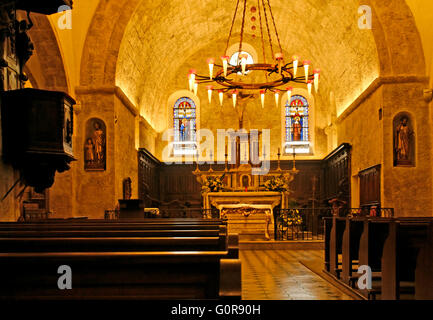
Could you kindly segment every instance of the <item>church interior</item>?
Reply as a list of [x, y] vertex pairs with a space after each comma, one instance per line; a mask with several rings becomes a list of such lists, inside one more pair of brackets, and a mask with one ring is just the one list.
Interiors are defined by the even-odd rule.
[[152, 0], [2, 0], [0, 10], [0, 300], [189, 299], [280, 300], [433, 300], [433, 151], [432, 107], [433, 89], [433, 2], [428, 0]]

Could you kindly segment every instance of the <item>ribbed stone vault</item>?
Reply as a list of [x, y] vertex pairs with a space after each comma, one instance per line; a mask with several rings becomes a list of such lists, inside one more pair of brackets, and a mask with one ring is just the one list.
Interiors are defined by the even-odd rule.
[[[184, 89], [187, 85], [185, 69], [191, 66], [203, 72], [207, 70], [206, 59], [210, 54], [217, 58], [223, 54], [227, 35], [236, 1], [218, 0], [189, 1], [181, 0], [167, 1], [156, 0], [140, 2], [126, 28], [119, 51], [116, 70], [116, 85], [122, 88], [129, 98], [139, 106], [142, 114], [157, 131], [167, 128], [166, 101], [175, 90]], [[316, 105], [323, 115], [317, 114], [325, 125], [326, 114], [342, 110], [349, 104], [379, 75], [379, 60], [373, 33], [369, 30], [359, 30], [358, 25], [358, 13], [359, 1], [345, 0], [343, 6], [341, 0], [273, 0], [271, 2], [283, 49], [287, 57], [295, 54], [312, 61], [315, 67], [320, 67], [322, 73], [320, 94], [316, 98]], [[245, 41], [253, 45], [261, 58], [261, 46], [257, 37], [253, 39], [252, 34], [259, 35], [258, 13], [253, 13], [249, 10], [255, 1], [248, 1], [246, 32]], [[332, 91], [335, 98], [335, 105], [329, 98]], [[235, 35], [230, 44], [238, 42], [238, 35]], [[195, 58], [203, 52], [202, 60]], [[256, 23], [251, 22], [252, 16], [256, 17]], [[239, 22], [235, 25], [235, 30], [239, 30]], [[256, 25], [256, 31], [252, 30], [252, 25]]]

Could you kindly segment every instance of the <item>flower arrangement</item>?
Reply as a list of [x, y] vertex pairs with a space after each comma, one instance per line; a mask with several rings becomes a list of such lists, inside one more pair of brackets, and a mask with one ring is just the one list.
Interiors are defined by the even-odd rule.
[[284, 192], [289, 191], [289, 187], [285, 180], [280, 177], [275, 177], [274, 175], [271, 179], [267, 180], [264, 184], [265, 189], [268, 191]]
[[203, 185], [202, 186], [202, 193], [211, 192], [218, 192], [223, 190], [223, 181], [225, 174], [223, 174], [219, 177], [215, 176], [208, 176], [206, 177]]
[[295, 209], [293, 209], [288, 212], [288, 213], [283, 215], [282, 218], [282, 219], [287, 226], [297, 225], [301, 225], [303, 222], [303, 220], [299, 213], [299, 210]]

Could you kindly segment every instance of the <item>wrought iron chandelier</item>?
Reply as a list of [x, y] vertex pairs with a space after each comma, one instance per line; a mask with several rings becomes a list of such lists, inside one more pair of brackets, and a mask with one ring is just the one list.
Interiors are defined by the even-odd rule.
[[[320, 70], [315, 68], [312, 72], [311, 62], [307, 60], [300, 62], [299, 56], [294, 56], [286, 63], [283, 52], [271, 7], [270, 0], [257, 0], [258, 11], [260, 27], [263, 62], [248, 64], [247, 61], [248, 55], [242, 51], [243, 47], [243, 41], [247, 0], [243, 0], [243, 7], [242, 20], [240, 30], [240, 39], [236, 65], [229, 64], [230, 58], [227, 54], [227, 51], [238, 12], [241, 0], [237, 0], [236, 7], [228, 36], [224, 54], [221, 58], [223, 64], [216, 64], [215, 58], [209, 58], [207, 61], [209, 68], [209, 75], [198, 75], [195, 69], [191, 69], [188, 76], [189, 84], [189, 89], [197, 95], [198, 86], [202, 84], [207, 84], [208, 98], [210, 104], [212, 99], [212, 95], [214, 91], [218, 92], [220, 105], [222, 106], [224, 93], [232, 93], [233, 104], [235, 108], [238, 95], [248, 95], [260, 93], [262, 108], [264, 105], [266, 92], [272, 92], [275, 96], [275, 101], [278, 108], [280, 93], [286, 91], [288, 95], [288, 102], [291, 98], [293, 89], [289, 84], [298, 83], [305, 83], [311, 96], [312, 86], [314, 85], [316, 93], [319, 89], [319, 84]], [[269, 48], [272, 55], [272, 62], [266, 62], [266, 53], [263, 23], [266, 25], [266, 30], [269, 44]], [[262, 72], [261, 80], [257, 81], [252, 81], [248, 75], [249, 71]], [[274, 29], [274, 34], [278, 43], [278, 52], [274, 54], [274, 46], [272, 42], [271, 22]], [[298, 68], [304, 68], [304, 75], [298, 75]], [[214, 67], [220, 68], [214, 75]]]

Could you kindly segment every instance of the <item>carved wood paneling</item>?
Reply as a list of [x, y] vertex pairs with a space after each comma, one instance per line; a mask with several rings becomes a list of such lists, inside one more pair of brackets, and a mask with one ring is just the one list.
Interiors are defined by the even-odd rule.
[[351, 161], [351, 146], [348, 144], [343, 144], [322, 160], [322, 180], [323, 200], [325, 205], [330, 200], [336, 198], [350, 203], [350, 183]]
[[360, 184], [360, 206], [362, 207], [374, 205], [380, 205], [381, 198], [381, 194], [380, 190], [381, 184], [380, 182], [381, 178], [381, 164], [376, 166], [372, 167], [359, 172]]

